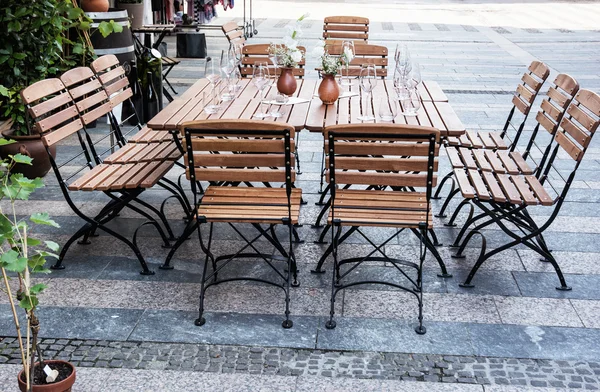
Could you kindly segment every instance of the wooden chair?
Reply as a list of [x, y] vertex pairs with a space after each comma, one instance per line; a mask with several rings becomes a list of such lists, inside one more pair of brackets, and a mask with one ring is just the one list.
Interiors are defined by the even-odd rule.
[[[326, 325], [328, 329], [335, 328], [334, 313], [335, 297], [340, 290], [360, 284], [380, 284], [395, 287], [415, 295], [418, 301], [419, 315], [419, 326], [415, 329], [417, 333], [424, 334], [426, 330], [422, 322], [422, 269], [428, 242], [431, 247], [427, 231], [433, 227], [430, 199], [432, 188], [436, 184], [439, 148], [439, 132], [436, 128], [406, 125], [382, 124], [352, 124], [326, 127], [324, 134], [326, 148], [329, 152], [327, 160], [327, 178], [331, 186], [331, 205], [328, 222], [332, 227], [332, 250], [334, 269], [332, 276], [332, 288], [330, 318]], [[418, 263], [390, 258], [381, 248], [394, 239], [405, 229], [412, 231], [419, 239], [422, 246]], [[348, 278], [365, 261], [390, 263], [401, 272], [407, 281], [407, 285], [395, 282], [374, 280], [356, 281]], [[338, 260], [338, 248], [352, 233], [358, 233], [376, 248], [365, 256], [356, 256], [342, 260]], [[396, 229], [394, 234], [377, 246], [368, 237], [361, 227], [383, 227]], [[366, 190], [342, 188], [347, 184], [369, 186]], [[411, 278], [403, 269], [416, 270], [416, 278]], [[350, 268], [342, 272], [341, 266], [352, 263]], [[348, 229], [342, 236], [343, 228]], [[416, 187], [423, 191], [414, 191]]]
[[[265, 62], [268, 64], [272, 63], [268, 56], [269, 56], [269, 44], [248, 44], [243, 47], [242, 53], [244, 57], [242, 59], [241, 69], [240, 70], [242, 77], [251, 77], [253, 73], [253, 66], [258, 62]], [[293, 70], [294, 75], [299, 78], [303, 78], [305, 74], [305, 55], [299, 64]], [[301, 46], [297, 47], [306, 55], [306, 49]], [[279, 67], [276, 70], [278, 76], [281, 71]], [[271, 71], [275, 71], [274, 66]]]
[[239, 26], [236, 22], [232, 21], [221, 26], [221, 28], [230, 45], [244, 45], [246, 41], [244, 34], [243, 28]]
[[[358, 77], [363, 64], [371, 64], [375, 65], [377, 76], [386, 79], [388, 72], [388, 48], [385, 46], [362, 43], [355, 43], [355, 56], [349, 65], [348, 74], [349, 76]], [[331, 55], [341, 55], [342, 51], [341, 40], [339, 43], [329, 44], [325, 47]], [[321, 67], [317, 67], [316, 70], [321, 71]]]
[[[514, 150], [520, 138], [524, 126], [534, 101], [550, 73], [549, 69], [544, 63], [537, 61], [533, 61], [523, 75], [512, 99], [513, 106], [509, 114], [502, 131], [498, 132], [480, 132], [468, 131], [465, 135], [458, 137], [448, 137], [448, 145], [468, 148], [503, 149]], [[514, 138], [506, 143], [506, 137], [510, 125], [516, 132]], [[520, 112], [522, 120], [520, 124], [516, 125], [512, 123], [514, 115], [516, 111]]]
[[332, 16], [324, 18], [323, 33], [323, 38], [329, 40], [331, 39], [338, 40], [350, 40], [360, 41], [365, 43], [368, 41], [369, 23], [369, 19], [364, 17], [348, 16]]
[[[590, 90], [580, 89], [566, 111], [560, 123], [560, 129], [554, 134], [552, 151], [539, 177], [534, 175], [492, 173], [484, 177], [485, 181], [481, 182], [476, 171], [469, 169], [456, 169], [457, 174], [468, 180], [459, 182], [462, 195], [472, 201], [484, 214], [484, 218], [471, 228], [463, 241], [459, 244], [458, 251], [454, 257], [463, 258], [463, 252], [473, 235], [479, 235], [483, 238], [481, 253], [462, 286], [473, 287], [471, 282], [479, 267], [489, 258], [503, 251], [522, 244], [539, 254], [553, 266], [560, 282], [559, 290], [570, 290], [556, 260], [549, 249], [543, 235], [545, 231], [553, 222], [559, 213], [575, 177], [576, 172], [600, 123], [600, 96]], [[487, 251], [485, 237], [481, 230], [491, 225], [496, 225], [509, 237], [509, 241], [493, 250]], [[574, 160], [573, 169], [560, 188], [557, 182], [562, 176], [557, 174], [551, 182], [549, 175], [552, 171], [559, 173], [554, 164], [559, 151]], [[533, 219], [528, 210], [528, 206], [539, 206], [554, 207], [545, 220]], [[475, 221], [469, 220], [465, 225], [470, 225]], [[545, 185], [552, 189], [549, 193]], [[513, 225], [520, 229], [514, 230]], [[557, 197], [552, 197], [553, 192]]]
[[[42, 139], [48, 153], [51, 164], [66, 201], [76, 215], [86, 222], [63, 246], [57, 262], [52, 268], [63, 268], [62, 262], [70, 246], [80, 237], [84, 237], [82, 244], [89, 244], [88, 237], [99, 229], [123, 242], [132, 249], [141, 264], [143, 276], [153, 274], [149, 269], [137, 245], [137, 231], [143, 226], [150, 224], [156, 228], [164, 242], [165, 247], [171, 246], [158, 222], [146, 212], [132, 204], [144, 190], [155, 185], [159, 180], [172, 166], [172, 161], [159, 164], [154, 162], [131, 164], [97, 164], [95, 159], [97, 155], [90, 137], [85, 128], [89, 123], [102, 114], [108, 114], [112, 107], [104, 90], [98, 88], [96, 81], [89, 81], [75, 87], [76, 91], [87, 96], [75, 102], [60, 79], [46, 79], [33, 84], [20, 92], [34, 127], [43, 134]], [[147, 219], [134, 233], [132, 241], [106, 225], [124, 208], [129, 208]], [[75, 205], [70, 194], [77, 191], [102, 192], [111, 199], [96, 216], [88, 216]], [[52, 147], [72, 136], [76, 136], [80, 146], [78, 153], [60, 162], [55, 159], [50, 152]]]
[[[285, 319], [282, 325], [285, 329], [293, 326], [290, 316], [290, 285], [297, 286], [297, 270], [292, 245], [293, 225], [298, 223], [302, 190], [292, 187], [295, 179], [294, 164], [294, 127], [288, 124], [255, 120], [206, 120], [181, 124], [180, 130], [185, 142], [187, 174], [191, 184], [197, 211], [178, 242], [175, 248], [197, 229], [201, 247], [206, 256], [201, 284], [199, 316], [195, 323], [198, 327], [206, 323], [203, 316], [205, 291], [209, 286], [237, 280], [250, 280], [280, 287], [285, 291]], [[255, 277], [241, 277], [218, 279], [218, 273], [233, 260], [240, 258], [260, 258], [275, 270], [279, 281], [271, 281]], [[237, 254], [215, 257], [210, 250], [214, 223], [227, 223], [247, 243]], [[274, 247], [279, 256], [272, 256], [272, 251], [260, 252], [254, 242], [263, 237]], [[279, 223], [287, 227], [288, 250], [277, 238], [274, 229]], [[225, 186], [223, 182], [233, 184], [249, 183], [282, 183], [282, 187], [259, 187]], [[251, 240], [237, 228], [237, 224], [250, 224], [259, 234]], [[196, 191], [196, 181], [206, 181], [211, 182], [199, 201]], [[203, 224], [209, 224], [208, 242], [203, 241], [201, 230]], [[276, 268], [272, 262], [276, 259], [286, 261], [286, 270]], [[212, 272], [207, 271], [210, 259]]]
[[[465, 148], [449, 146], [446, 149], [453, 169], [464, 168], [486, 172], [495, 172], [499, 174], [520, 174], [531, 175], [535, 173], [539, 175], [550, 152], [551, 143], [547, 143], [545, 147], [536, 142], [539, 130], [544, 129], [553, 137], [556, 132], [568, 106], [579, 89], [579, 84], [574, 78], [565, 74], [560, 74], [555, 79], [547, 94], [548, 98], [542, 101], [536, 117], [537, 123], [532, 132], [526, 147], [522, 153], [516, 150], [509, 151], [500, 149], [496, 150], [481, 148]], [[451, 198], [461, 190], [456, 186], [453, 178], [452, 188], [449, 194], [436, 217], [446, 217], [445, 212]], [[542, 157], [538, 162], [532, 161], [530, 153], [535, 143], [542, 153]], [[448, 225], [453, 226], [457, 215], [463, 206], [470, 203], [466, 199], [456, 209]], [[457, 177], [456, 181], [465, 181], [463, 177]]]

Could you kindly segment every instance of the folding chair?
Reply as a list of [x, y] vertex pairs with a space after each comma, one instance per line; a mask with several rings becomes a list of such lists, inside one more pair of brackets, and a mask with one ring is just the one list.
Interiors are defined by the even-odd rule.
[[[447, 140], [447, 145], [461, 148], [478, 149], [507, 150], [514, 151], [522, 133], [529, 114], [534, 101], [550, 73], [549, 69], [545, 64], [538, 61], [533, 61], [521, 78], [521, 83], [517, 85], [516, 91], [512, 99], [513, 106], [510, 111], [502, 131], [499, 132], [495, 131], [490, 132], [478, 131], [467, 131], [466, 134], [459, 137], [449, 137]], [[452, 197], [458, 193], [457, 187], [454, 178], [453, 172], [451, 170], [441, 181], [432, 199], [440, 199], [440, 193], [447, 181], [451, 181], [451, 188], [443, 206], [447, 206]], [[514, 118], [517, 111], [521, 113], [517, 120], [522, 120], [519, 124], [513, 124]], [[514, 136], [511, 141], [508, 136], [509, 127], [516, 131]], [[443, 212], [446, 209], [443, 207], [441, 212], [435, 216], [439, 217], [446, 217]]]
[[[243, 58], [242, 59], [240, 71], [242, 77], [251, 77], [253, 74], [253, 67], [258, 62], [265, 62], [268, 64], [272, 63], [269, 57], [269, 44], [245, 44], [242, 49]], [[298, 64], [298, 66], [293, 69], [293, 75], [301, 79], [305, 76], [305, 55]], [[307, 50], [302, 46], [298, 46], [298, 49], [305, 54]], [[281, 71], [279, 67], [275, 69], [278, 75]]]
[[[332, 227], [332, 250], [334, 269], [332, 275], [330, 320], [325, 324], [328, 329], [335, 328], [334, 313], [335, 298], [340, 290], [360, 284], [379, 284], [391, 286], [415, 295], [418, 301], [419, 324], [414, 330], [419, 334], [424, 334], [426, 330], [422, 322], [422, 268], [429, 242], [427, 230], [433, 227], [430, 200], [432, 188], [436, 184], [439, 148], [439, 132], [436, 128], [406, 125], [382, 124], [353, 124], [327, 127], [324, 132], [326, 148], [329, 152], [326, 165], [332, 200], [328, 221]], [[387, 262], [394, 266], [408, 282], [408, 287], [395, 282], [374, 280], [342, 282], [365, 261]], [[420, 240], [420, 254], [418, 263], [390, 258], [381, 248], [398, 236], [405, 229], [412, 231]], [[339, 246], [354, 233], [358, 233], [375, 248], [365, 256], [357, 256], [339, 261]], [[392, 228], [396, 229], [394, 234], [380, 244], [375, 244], [362, 230], [362, 226]], [[345, 184], [376, 186], [377, 190], [339, 189]], [[406, 268], [416, 271], [416, 278], [410, 277]], [[341, 266], [352, 263], [350, 268], [342, 272]], [[399, 190], [383, 190], [394, 186]], [[414, 191], [420, 187], [425, 191]], [[346, 232], [342, 235], [344, 227]]]
[[[149, 269], [137, 245], [137, 235], [140, 228], [146, 225], [153, 225], [162, 237], [165, 247], [171, 246], [162, 229], [156, 220], [146, 212], [131, 203], [141, 201], [137, 198], [145, 189], [153, 186], [173, 165], [155, 165], [144, 163], [133, 165], [97, 164], [96, 160], [97, 154], [90, 136], [84, 128], [101, 113], [106, 114], [111, 110], [111, 105], [105, 92], [92, 82], [86, 83], [78, 87], [79, 91], [86, 91], [87, 98], [75, 103], [63, 83], [58, 79], [46, 79], [33, 84], [21, 92], [23, 101], [26, 105], [28, 115], [37, 131], [43, 134], [42, 139], [48, 153], [50, 161], [65, 199], [75, 214], [86, 222], [64, 245], [57, 261], [53, 268], [57, 269], [64, 268], [62, 262], [70, 246], [80, 237], [84, 237], [80, 244], [89, 244], [88, 237], [99, 229], [123, 242], [132, 249], [141, 264], [143, 276], [153, 274]], [[106, 225], [124, 208], [128, 208], [148, 219], [135, 230], [131, 241]], [[96, 216], [88, 216], [76, 206], [71, 197], [71, 192], [86, 191], [102, 192], [111, 199]], [[68, 137], [76, 134], [80, 145], [79, 152], [59, 164], [50, 152], [50, 148]]]
[[[544, 231], [551, 225], [561, 209], [582, 159], [600, 123], [600, 96], [592, 91], [581, 89], [570, 104], [553, 139], [554, 147], [540, 176], [529, 175], [493, 174], [486, 177], [486, 183], [481, 186], [470, 186], [476, 179], [476, 172], [457, 168], [457, 173], [466, 178], [466, 182], [459, 181], [463, 197], [470, 199], [482, 212], [481, 222], [472, 228], [460, 245], [454, 257], [462, 258], [464, 249], [474, 235], [480, 235], [482, 239], [481, 253], [462, 286], [472, 287], [471, 281], [479, 268], [487, 259], [503, 251], [520, 244], [524, 245], [541, 255], [544, 261], [551, 262], [560, 281], [559, 290], [570, 290], [556, 260], [549, 249], [543, 236]], [[493, 224], [497, 225], [511, 240], [494, 250], [487, 251], [485, 237], [481, 230]], [[559, 150], [575, 161], [572, 171], [566, 179], [553, 167]], [[540, 224], [529, 215], [528, 206], [539, 205], [554, 208], [546, 220]], [[551, 171], [564, 181], [562, 190], [557, 189], [556, 184], [551, 184], [549, 175]], [[548, 184], [557, 196], [553, 199], [545, 188]], [[469, 226], [477, 219], [473, 218], [464, 225]]]
[[332, 16], [324, 18], [323, 34], [323, 38], [330, 40], [338, 40], [341, 44], [341, 40], [353, 40], [366, 43], [368, 41], [369, 23], [369, 19], [364, 17], [350, 16]]
[[[541, 102], [540, 109], [536, 116], [537, 123], [532, 132], [526, 147], [522, 153], [516, 150], [512, 151], [484, 149], [474, 149], [446, 146], [446, 150], [455, 174], [459, 183], [466, 180], [459, 169], [466, 169], [478, 171], [483, 175], [482, 181], [493, 172], [500, 174], [519, 174], [530, 175], [535, 174], [538, 178], [551, 151], [551, 143], [568, 106], [579, 89], [579, 84], [574, 78], [565, 74], [559, 74], [547, 92], [548, 98]], [[465, 199], [458, 206], [446, 226], [455, 226], [454, 222], [462, 207], [468, 204], [471, 208], [468, 220], [472, 218], [474, 209], [469, 199]], [[545, 147], [537, 139], [540, 128], [546, 130], [550, 137]], [[535, 145], [542, 154], [537, 161], [531, 156], [531, 150]], [[437, 216], [443, 216], [450, 200], [448, 197]], [[478, 179], [480, 177], [474, 177], [478, 187], [481, 183]], [[460, 183], [456, 192], [461, 188]]]
[[239, 26], [236, 22], [232, 21], [221, 26], [221, 28], [230, 45], [244, 45], [246, 41], [244, 34], [243, 28]]
[[[388, 49], [386, 46], [363, 43], [356, 43], [354, 47], [354, 57], [349, 65], [347, 76], [359, 77], [361, 69], [364, 64], [371, 64], [375, 66], [377, 77], [384, 79], [387, 77], [388, 71]], [[329, 54], [337, 56], [342, 55], [342, 41], [334, 41], [327, 44], [327, 50]], [[318, 67], [315, 69], [320, 72], [322, 69]], [[345, 70], [343, 75], [346, 75]]]
[[[298, 287], [297, 270], [292, 243], [293, 225], [298, 223], [301, 195], [301, 189], [293, 188], [294, 174], [294, 127], [288, 124], [250, 120], [206, 120], [186, 123], [180, 127], [185, 142], [187, 171], [194, 197], [194, 205], [197, 209], [195, 216], [186, 229], [182, 237], [186, 238], [197, 229], [200, 246], [206, 255], [201, 285], [199, 316], [195, 323], [198, 327], [204, 324], [204, 300], [206, 289], [211, 286], [231, 281], [246, 280], [260, 282], [282, 288], [285, 293], [285, 319], [281, 326], [289, 329], [293, 324], [289, 317], [290, 311], [290, 285]], [[279, 282], [252, 277], [241, 277], [218, 279], [218, 274], [232, 261], [239, 258], [260, 258], [276, 272]], [[214, 223], [227, 223], [246, 244], [235, 254], [215, 257], [211, 250]], [[283, 183], [283, 188], [275, 188], [209, 185], [200, 201], [195, 191], [197, 181], [217, 181], [263, 183]], [[280, 256], [274, 256], [269, 252], [260, 252], [255, 241], [264, 237], [275, 249]], [[278, 239], [275, 230], [279, 224], [287, 227], [288, 250]], [[238, 228], [237, 224], [249, 224], [259, 233], [251, 238]], [[281, 271], [272, 263], [276, 260], [286, 260], [287, 270]], [[208, 224], [209, 230], [207, 243], [204, 242], [201, 229], [204, 224]], [[208, 273], [209, 259], [213, 271]]]

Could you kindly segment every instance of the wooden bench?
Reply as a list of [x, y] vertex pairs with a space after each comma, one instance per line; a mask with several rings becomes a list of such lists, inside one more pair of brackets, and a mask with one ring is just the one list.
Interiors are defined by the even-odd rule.
[[[86, 222], [65, 244], [54, 268], [63, 268], [62, 262], [71, 244], [80, 237], [84, 238], [82, 243], [89, 243], [87, 238], [99, 229], [120, 240], [132, 249], [142, 266], [142, 274], [154, 274], [149, 269], [136, 243], [137, 229], [132, 242], [105, 224], [115, 218], [121, 209], [129, 208], [149, 220], [142, 225], [151, 224], [157, 229], [163, 240], [165, 246], [169, 246], [169, 241], [159, 224], [150, 214], [131, 204], [139, 201], [138, 196], [147, 188], [153, 187], [173, 165], [173, 161], [126, 164], [98, 164], [98, 154], [86, 129], [87, 125], [99, 117], [109, 113], [112, 108], [112, 103], [105, 91], [95, 78], [79, 78], [86, 73], [81, 69], [76, 69], [66, 73], [63, 78], [72, 84], [70, 92], [60, 79], [48, 79], [40, 81], [24, 89], [21, 94], [34, 127], [40, 132], [55, 173], [66, 200], [75, 213]], [[112, 199], [95, 217], [88, 216], [79, 209], [72, 200], [70, 195], [71, 191], [97, 191], [107, 193]], [[77, 136], [81, 148], [78, 153], [62, 162], [58, 162], [50, 152], [49, 148], [72, 136]], [[64, 173], [66, 165], [76, 166], [69, 168], [68, 176]], [[84, 163], [79, 166], [75, 163], [83, 159]]]
[[332, 16], [324, 18], [323, 33], [323, 38], [329, 40], [339, 40], [339, 44], [344, 40], [352, 40], [365, 43], [368, 41], [369, 25], [369, 19], [364, 17], [350, 16]]
[[[415, 295], [418, 301], [419, 311], [417, 333], [422, 334], [426, 331], [422, 323], [422, 266], [426, 251], [421, 252], [419, 262], [390, 258], [380, 248], [395, 238], [406, 228], [418, 237], [425, 249], [433, 247], [426, 232], [433, 227], [430, 199], [433, 185], [435, 187], [440, 134], [437, 129], [430, 127], [388, 124], [354, 124], [327, 127], [324, 133], [326, 149], [329, 153], [326, 164], [327, 171], [326, 176], [331, 188], [331, 206], [327, 223], [332, 226], [332, 237], [331, 252], [333, 256], [333, 273], [330, 318], [326, 325], [328, 329], [335, 328], [334, 313], [335, 297], [340, 290], [361, 284], [380, 284], [399, 288]], [[354, 255], [348, 259], [338, 260], [338, 248], [354, 232], [367, 238], [367, 233], [360, 230], [366, 226], [395, 228], [394, 234], [377, 246], [369, 239], [375, 250], [364, 256]], [[416, 278], [408, 278], [409, 284], [372, 279], [361, 281], [357, 279], [358, 266], [365, 261], [390, 263], [401, 271], [402, 276], [409, 277], [404, 269], [415, 269]], [[347, 185], [367, 186], [367, 190], [346, 189]], [[340, 268], [344, 263], [353, 265], [342, 273]], [[351, 271], [353, 275], [345, 285], [343, 280]], [[348, 230], [342, 235], [343, 227]]]
[[[484, 239], [481, 253], [462, 286], [473, 287], [471, 281], [481, 265], [492, 256], [520, 244], [524, 244], [552, 264], [560, 282], [559, 290], [570, 290], [556, 260], [549, 249], [543, 236], [544, 231], [551, 225], [561, 209], [582, 159], [600, 123], [600, 96], [590, 90], [580, 89], [568, 107], [553, 138], [552, 151], [540, 175], [504, 174], [479, 171], [475, 169], [455, 169], [461, 193], [465, 198], [470, 199], [483, 213], [468, 219], [456, 238], [454, 246], [458, 246], [458, 251], [454, 257], [463, 258], [462, 253], [472, 237], [477, 234], [483, 236], [481, 229], [494, 224], [507, 234], [511, 241], [487, 252]], [[550, 182], [549, 175], [551, 171], [556, 170], [554, 163], [559, 152], [573, 159], [573, 168], [560, 190], [555, 179]], [[533, 220], [528, 211], [528, 206], [554, 206], [545, 222], [539, 219]], [[556, 195], [555, 198], [544, 186], [549, 184]], [[475, 227], [471, 228], [466, 237], [462, 240], [469, 227], [476, 223]], [[519, 231], [513, 229], [513, 225], [519, 226]]]
[[[199, 326], [206, 322], [203, 316], [205, 290], [210, 286], [234, 280], [251, 280], [281, 287], [285, 293], [285, 319], [281, 326], [289, 329], [293, 324], [289, 317], [290, 285], [297, 286], [297, 269], [293, 252], [292, 239], [293, 224], [298, 224], [302, 190], [293, 188], [294, 174], [294, 127], [288, 124], [255, 120], [205, 120], [181, 124], [180, 130], [184, 139], [185, 149], [186, 174], [190, 181], [197, 211], [181, 238], [185, 239], [197, 229], [201, 247], [206, 255], [200, 291], [199, 316], [195, 323]], [[265, 260], [278, 276], [276, 281], [247, 276], [219, 280], [217, 271], [224, 269], [235, 258], [256, 258]], [[239, 235], [247, 243], [237, 254], [215, 257], [210, 250], [214, 223], [228, 223]], [[270, 183], [282, 183], [283, 187], [274, 188], [210, 185], [199, 201], [195, 191], [197, 181], [207, 181], [211, 183], [249, 183], [253, 184]], [[273, 256], [271, 252], [261, 253], [253, 243], [262, 236], [274, 247], [279, 256]], [[259, 232], [258, 236], [251, 240], [237, 229], [234, 224], [250, 224]], [[288, 249], [284, 247], [275, 234], [274, 227], [280, 224], [287, 227]], [[273, 258], [286, 261], [287, 271], [282, 271], [270, 262]], [[208, 243], [204, 243], [201, 230], [202, 224], [209, 224]], [[179, 240], [172, 251], [183, 242]], [[208, 271], [209, 261], [213, 271]], [[253, 249], [250, 253], [244, 249]]]
[[[265, 62], [268, 64], [272, 63], [269, 57], [269, 44], [248, 44], [243, 46], [242, 52], [243, 56], [240, 70], [242, 77], [251, 77], [253, 74], [253, 68], [256, 63], [261, 62]], [[298, 66], [293, 69], [294, 77], [303, 78], [305, 74], [305, 55], [302, 59], [298, 64]], [[306, 49], [301, 46], [297, 47], [306, 55]], [[280, 67], [277, 67], [276, 70], [271, 70], [277, 72], [277, 76], [281, 71]]]

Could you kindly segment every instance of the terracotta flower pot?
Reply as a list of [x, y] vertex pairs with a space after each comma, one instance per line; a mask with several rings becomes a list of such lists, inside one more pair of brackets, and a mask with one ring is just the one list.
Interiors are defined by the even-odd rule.
[[[73, 384], [75, 383], [76, 378], [76, 374], [75, 367], [70, 363], [65, 361], [57, 360], [47, 360], [46, 363], [50, 365], [55, 364], [65, 364], [71, 367], [72, 371], [70, 375], [66, 378], [60, 381], [51, 384], [37, 385], [32, 385], [32, 392], [71, 392]], [[19, 389], [23, 392], [27, 392], [26, 383], [22, 379], [23, 370], [20, 370], [18, 377]], [[36, 363], [36, 368], [40, 363]]]
[[290, 96], [295, 93], [297, 86], [297, 82], [294, 76], [293, 72], [293, 68], [289, 67], [281, 67], [281, 73], [277, 82], [277, 88], [280, 93], [286, 95]]
[[333, 74], [323, 74], [323, 78], [318, 89], [318, 94], [321, 101], [325, 104], [332, 104], [336, 102], [340, 94], [339, 86]]
[[[11, 139], [16, 141], [16, 143], [0, 146], [0, 158], [8, 158], [8, 156], [18, 153], [29, 156], [33, 159], [32, 165], [16, 164], [12, 171], [14, 173], [21, 173], [26, 177], [32, 179], [45, 176], [51, 168], [50, 159], [41, 139], [41, 135], [37, 134], [24, 136], [13, 135], [13, 130], [2, 131], [2, 136], [7, 139]], [[50, 151], [54, 158], [56, 155], [56, 147], [51, 145]]]
[[108, 0], [81, 0], [81, 8], [86, 12], [107, 12], [109, 8], [109, 4]]

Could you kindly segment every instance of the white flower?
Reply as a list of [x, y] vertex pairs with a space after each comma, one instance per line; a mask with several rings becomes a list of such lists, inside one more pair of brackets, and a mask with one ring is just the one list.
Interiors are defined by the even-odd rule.
[[317, 46], [313, 49], [312, 53], [314, 57], [318, 58], [324, 55], [325, 52], [324, 47], [320, 46]]
[[287, 36], [292, 36], [295, 30], [295, 26], [291, 25], [286, 25], [285, 28], [284, 27], [286, 33], [284, 34]]
[[296, 63], [300, 62], [302, 59], [302, 54], [300, 50], [296, 50], [291, 52], [291, 56], [292, 60]]
[[298, 42], [295, 40], [290, 36], [284, 36], [283, 38], [283, 42], [286, 47], [291, 50], [295, 50], [297, 47]]
[[349, 63], [350, 63], [354, 57], [354, 55], [351, 49], [352, 48], [347, 47], [344, 49], [344, 53], [345, 61]]

